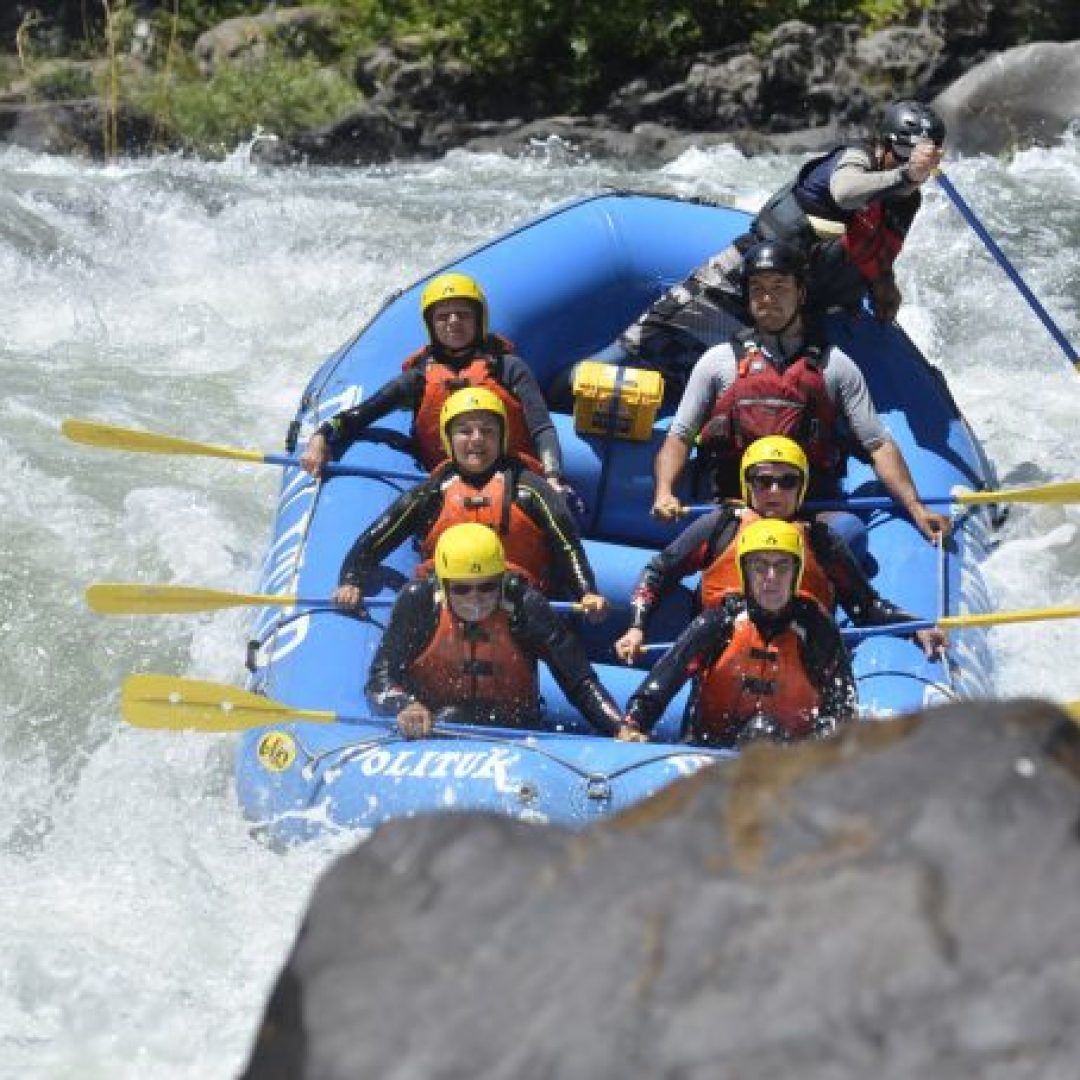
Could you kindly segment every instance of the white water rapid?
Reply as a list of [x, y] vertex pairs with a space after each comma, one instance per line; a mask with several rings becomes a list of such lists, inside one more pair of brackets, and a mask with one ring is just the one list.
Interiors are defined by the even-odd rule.
[[[85, 610], [81, 592], [91, 580], [185, 582], [237, 590], [253, 589], [279, 478], [277, 470], [190, 458], [114, 454], [65, 443], [58, 431], [63, 417], [80, 416], [212, 442], [277, 451], [309, 374], [395, 290], [468, 247], [567, 198], [611, 185], [709, 197], [753, 209], [794, 169], [794, 158], [746, 159], [731, 149], [691, 154], [664, 170], [635, 172], [574, 160], [550, 145], [526, 162], [457, 153], [435, 164], [349, 170], [263, 170], [241, 154], [220, 165], [161, 158], [105, 167], [0, 150], [0, 371], [0, 506], [0, 1078], [224, 1080], [237, 1074], [328, 847], [275, 854], [250, 839], [231, 790], [231, 737], [152, 733], [126, 728], [117, 715], [118, 688], [126, 673], [145, 670], [239, 682], [246, 617], [242, 610], [192, 618], [104, 619]], [[941, 191], [933, 189], [900, 263], [904, 325], [947, 379], [1004, 483], [1073, 479], [1079, 475], [1080, 377]], [[950, 165], [951, 177], [1070, 339], [1080, 345], [1080, 142]], [[984, 572], [1001, 608], [1080, 603], [1080, 508], [1017, 508]], [[1080, 620], [997, 629], [992, 635], [999, 692], [1080, 699]]]

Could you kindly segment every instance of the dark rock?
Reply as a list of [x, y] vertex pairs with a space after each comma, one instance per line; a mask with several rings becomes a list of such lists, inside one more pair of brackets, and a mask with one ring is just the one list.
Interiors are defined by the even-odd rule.
[[420, 146], [420, 127], [414, 118], [392, 112], [378, 105], [363, 103], [351, 113], [335, 123], [291, 139], [256, 142], [252, 148], [252, 159], [265, 164], [292, 164], [300, 162], [317, 165], [368, 165], [417, 156]]
[[[836, 111], [844, 108], [845, 89], [857, 83], [845, 59], [857, 40], [856, 27], [835, 23], [820, 29], [798, 21], [789, 21], [778, 27], [765, 43], [760, 96], [757, 111], [751, 118], [754, 126], [769, 132], [788, 132], [827, 123]], [[827, 95], [823, 91], [825, 87], [833, 88]]]
[[465, 144], [466, 149], [478, 152], [501, 152], [512, 156], [525, 154], [574, 158], [597, 158], [626, 161], [638, 161], [651, 159], [645, 141], [634, 134], [616, 129], [587, 117], [548, 117], [523, 124], [508, 124], [501, 131], [470, 138]]
[[406, 62], [397, 50], [387, 45], [379, 45], [362, 52], [357, 56], [354, 67], [354, 79], [359, 89], [368, 97], [373, 96], [386, 87], [393, 76]]
[[685, 83], [685, 116], [688, 128], [724, 130], [741, 126], [758, 111], [763, 77], [763, 65], [757, 57], [750, 53], [741, 53], [715, 65], [699, 63], [692, 66]]
[[[35, 152], [101, 159], [105, 157], [105, 104], [100, 98], [90, 98], [76, 101], [0, 104], [0, 139]], [[116, 119], [117, 152], [128, 156], [148, 153], [155, 149], [172, 149], [176, 146], [166, 135], [158, 131], [152, 117], [122, 103]]]
[[926, 28], [893, 28], [868, 35], [855, 42], [853, 53], [853, 67], [858, 81], [882, 81], [894, 88], [891, 97], [907, 95], [922, 98], [931, 75], [938, 67], [945, 50], [945, 42], [942, 37]]
[[463, 63], [451, 61], [437, 64], [430, 60], [403, 63], [391, 73], [371, 102], [391, 110], [403, 109], [425, 115], [463, 119], [470, 113], [467, 107], [468, 91], [473, 83], [471, 70]]
[[1077, 834], [1080, 733], [1057, 709], [1037, 703], [971, 703], [892, 721], [862, 724], [833, 741], [788, 748], [761, 746], [677, 785], [583, 836], [491, 817], [432, 817], [388, 824], [323, 876], [244, 1075], [247, 1080], [276, 1080], [288, 1060], [291, 1080], [333, 1080], [383, 1076], [520, 1080], [646, 1077], [836, 1080], [1073, 1079], [1080, 1056], [1080, 841]]
[[965, 154], [999, 153], [1035, 143], [1047, 144], [1059, 139], [1065, 130], [1080, 117], [1080, 42], [1058, 43], [1043, 42], [1011, 49], [975, 67], [933, 101], [947, 124], [949, 148]]

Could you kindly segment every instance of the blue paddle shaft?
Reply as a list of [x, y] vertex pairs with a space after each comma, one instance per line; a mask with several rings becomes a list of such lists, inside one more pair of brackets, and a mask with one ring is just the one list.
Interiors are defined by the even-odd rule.
[[937, 180], [956, 208], [979, 237], [992, 255], [1028, 303], [1077, 370], [1080, 371], [1080, 357], [1006, 256], [946, 175], [938, 171]]

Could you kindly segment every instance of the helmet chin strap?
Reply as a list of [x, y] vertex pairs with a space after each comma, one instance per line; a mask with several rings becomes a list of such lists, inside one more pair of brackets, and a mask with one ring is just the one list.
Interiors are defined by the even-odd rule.
[[775, 335], [779, 338], [783, 338], [794, 324], [801, 319], [802, 313], [802, 305], [800, 304], [789, 319], [784, 325]]
[[770, 634], [775, 633], [784, 628], [790, 620], [794, 596], [790, 598], [779, 611], [771, 611], [764, 608], [747, 592], [746, 596], [747, 612], [751, 619], [763, 633]]

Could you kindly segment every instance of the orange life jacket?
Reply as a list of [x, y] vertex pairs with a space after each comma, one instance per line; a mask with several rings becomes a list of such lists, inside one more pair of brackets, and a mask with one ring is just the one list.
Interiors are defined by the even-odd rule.
[[[755, 511], [747, 509], [741, 512], [738, 529], [727, 546], [702, 573], [699, 588], [701, 607], [706, 608], [716, 606], [725, 596], [743, 591], [739, 578], [737, 548], [738, 537], [749, 525], [761, 519]], [[812, 596], [827, 612], [832, 613], [835, 608], [835, 591], [831, 581], [820, 564], [810, 544], [810, 529], [808, 523], [795, 520], [795, 525], [803, 532], [804, 564], [800, 592]]]
[[417, 569], [418, 577], [430, 570], [437, 541], [446, 530], [455, 525], [470, 522], [487, 525], [500, 535], [508, 568], [524, 573], [539, 591], [546, 592], [551, 586], [551, 549], [547, 533], [516, 503], [512, 471], [498, 469], [481, 488], [468, 483], [456, 473], [444, 483], [442, 508], [439, 516], [421, 544], [423, 561]]
[[454, 705], [471, 704], [497, 707], [501, 722], [511, 722], [501, 715], [519, 710], [523, 719], [534, 716], [538, 708], [538, 685], [536, 660], [523, 652], [511, 634], [509, 613], [501, 607], [479, 623], [466, 623], [454, 616], [445, 601], [440, 604], [439, 620], [433, 637], [411, 666], [408, 674], [414, 693], [432, 710]]
[[429, 472], [448, 458], [442, 443], [439, 421], [442, 407], [448, 397], [455, 391], [469, 387], [484, 387], [500, 398], [506, 410], [508, 421], [508, 452], [523, 456], [530, 468], [543, 473], [529, 432], [521, 403], [496, 377], [498, 361], [495, 351], [504, 346], [509, 350], [509, 341], [496, 337], [491, 339], [492, 353], [476, 356], [459, 371], [433, 357], [430, 346], [423, 347], [405, 360], [403, 370], [409, 370], [419, 365], [424, 364], [424, 392], [413, 419], [412, 432], [418, 458]]
[[809, 347], [781, 372], [756, 342], [752, 331], [743, 331], [731, 341], [737, 364], [737, 375], [732, 385], [714, 403], [708, 423], [716, 435], [708, 452], [723, 461], [737, 461], [752, 442], [764, 436], [783, 435], [791, 438], [802, 446], [812, 467], [823, 470], [833, 470], [844, 457], [836, 433], [838, 410], [827, 393], [824, 375], [824, 357], [819, 349]]
[[695, 717], [695, 737], [704, 741], [729, 741], [756, 715], [764, 714], [776, 721], [793, 739], [807, 735], [821, 703], [820, 694], [811, 682], [801, 658], [798, 632], [790, 626], [768, 643], [748, 615], [737, 620], [732, 639], [725, 650], [699, 677]]

